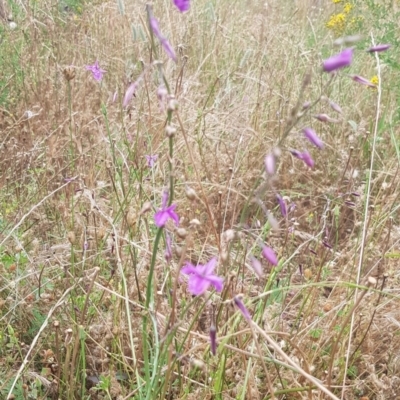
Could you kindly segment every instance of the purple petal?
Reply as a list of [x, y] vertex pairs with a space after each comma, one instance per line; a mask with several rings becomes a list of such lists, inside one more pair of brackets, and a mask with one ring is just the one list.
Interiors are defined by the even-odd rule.
[[212, 259], [203, 266], [202, 271], [201, 273], [204, 275], [208, 275], [212, 274], [215, 269], [216, 265], [217, 265], [217, 261], [216, 257], [213, 257]]
[[304, 134], [307, 139], [313, 144], [317, 147], [321, 149], [325, 146], [324, 145], [321, 139], [319, 138], [314, 130], [310, 128], [304, 128], [303, 131]]
[[372, 83], [368, 80], [367, 79], [362, 77], [358, 75], [351, 75], [351, 78], [356, 82], [366, 86], [376, 88], [376, 85]]
[[167, 190], [164, 190], [162, 196], [162, 209], [166, 209], [168, 204], [169, 194]]
[[353, 48], [349, 48], [342, 51], [342, 52], [327, 59], [323, 62], [323, 70], [326, 72], [330, 72], [346, 67], [350, 65], [352, 61], [353, 52]]
[[189, 10], [190, 6], [190, 0], [173, 0], [175, 5], [179, 10], [180, 12], [184, 12], [188, 10]]
[[189, 280], [188, 289], [193, 295], [198, 296], [204, 293], [209, 287], [211, 283], [206, 279], [202, 277], [195, 274], [194, 274], [189, 277]]
[[175, 52], [173, 48], [169, 42], [166, 38], [164, 38], [160, 41], [162, 46], [169, 57], [175, 62], [177, 62], [177, 58]]
[[187, 262], [185, 266], [183, 268], [182, 267], [180, 272], [187, 275], [194, 274], [198, 273], [197, 272], [196, 267], [192, 264]]
[[375, 46], [374, 46], [368, 49], [367, 52], [371, 52], [369, 53], [376, 52], [382, 52], [387, 50], [392, 46], [389, 44], [380, 44]]
[[282, 197], [282, 196], [279, 195], [281, 194], [277, 194], [276, 197], [278, 201], [280, 208], [281, 213], [283, 217], [286, 217], [287, 215], [287, 211], [286, 204]]
[[269, 175], [273, 175], [275, 174], [276, 164], [275, 156], [271, 153], [267, 154], [264, 161], [265, 163], [265, 167], [266, 171]]
[[332, 109], [337, 112], [337, 113], [342, 114], [343, 112], [340, 106], [334, 102], [330, 100], [329, 99], [329, 104]]
[[125, 94], [123, 101], [123, 106], [124, 108], [127, 107], [127, 106], [131, 100], [138, 86], [138, 81], [137, 81], [130, 84]]
[[155, 213], [154, 217], [156, 226], [160, 228], [161, 227], [165, 226], [166, 223], [170, 217], [169, 213], [167, 211], [163, 210], [159, 210], [159, 211]]
[[249, 321], [251, 320], [251, 316], [249, 312], [243, 303], [241, 299], [237, 296], [234, 297], [234, 302], [235, 304], [241, 312], [244, 317], [247, 321]]
[[214, 289], [218, 292], [221, 292], [223, 288], [223, 282], [224, 282], [223, 278], [219, 277], [215, 275], [210, 275], [206, 277], [206, 280], [216, 288]]
[[164, 211], [167, 212], [169, 217], [170, 218], [174, 221], [176, 226], [180, 225], [179, 224], [179, 217], [175, 211], [174, 211], [176, 207], [176, 204], [173, 204]]
[[305, 163], [305, 164], [311, 168], [315, 167], [314, 166], [314, 161], [311, 156], [307, 151], [304, 151], [302, 154], [302, 159]]
[[154, 17], [150, 17], [149, 21], [150, 25], [151, 28], [156, 37], [161, 41], [163, 37], [159, 28], [158, 22], [156, 18]]
[[278, 261], [277, 257], [275, 253], [270, 247], [266, 246], [264, 246], [262, 250], [262, 254], [267, 261], [271, 264], [275, 266], [278, 265]]

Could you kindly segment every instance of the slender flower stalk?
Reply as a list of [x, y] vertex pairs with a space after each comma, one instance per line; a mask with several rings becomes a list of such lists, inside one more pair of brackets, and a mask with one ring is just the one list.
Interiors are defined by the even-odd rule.
[[352, 62], [353, 52], [353, 48], [347, 48], [340, 53], [333, 56], [323, 61], [323, 70], [326, 72], [332, 72], [345, 67], [349, 66]]
[[314, 130], [310, 128], [304, 128], [303, 131], [305, 137], [313, 144], [317, 147], [321, 149], [324, 147], [324, 143], [322, 141], [318, 136]]
[[196, 266], [188, 262], [186, 264], [181, 270], [181, 274], [189, 275], [189, 280], [188, 289], [193, 295], [198, 296], [202, 294], [207, 291], [210, 286], [214, 286], [217, 292], [221, 292], [223, 288], [223, 278], [216, 276], [213, 272], [217, 264], [217, 259], [214, 257], [207, 263], [203, 265], [199, 264]]

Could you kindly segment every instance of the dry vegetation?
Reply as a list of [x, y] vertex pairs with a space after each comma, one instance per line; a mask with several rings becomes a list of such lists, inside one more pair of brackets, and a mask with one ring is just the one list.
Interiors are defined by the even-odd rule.
[[[400, 237], [399, 163], [400, 159], [398, 38], [395, 32], [398, 16], [390, 5], [352, 1], [354, 15], [363, 15], [342, 34], [362, 33], [351, 68], [332, 77], [321, 72], [321, 61], [338, 51], [326, 23], [339, 4], [307, 1], [267, 1], [193, 0], [190, 11], [181, 15], [169, 0], [153, 2], [153, 12], [178, 55], [176, 65], [159, 46], [152, 47], [144, 1], [81, 2], [0, 2], [0, 399], [80, 399], [395, 399], [400, 398], [400, 311], [398, 260]], [[208, 291], [204, 296], [192, 297], [180, 269], [185, 262], [203, 263], [218, 256], [217, 274], [225, 279], [223, 292]], [[163, 230], [153, 224], [165, 189], [172, 190], [180, 221], [179, 230], [169, 221]], [[278, 267], [263, 261], [263, 276], [259, 279], [251, 267], [250, 254], [260, 257], [260, 243], [267, 243], [279, 255]], [[264, 171], [264, 157], [279, 145], [278, 173], [271, 179]], [[156, 93], [164, 76], [179, 106], [172, 111], [170, 100], [161, 105]], [[306, 143], [300, 129], [312, 125], [326, 145], [321, 151]], [[356, 84], [347, 73], [378, 78], [381, 83], [376, 90]], [[316, 163], [312, 170], [288, 151], [308, 148]], [[385, 40], [393, 45], [389, 52], [375, 57], [362, 50]], [[239, 293], [252, 316], [251, 323], [231, 304]], [[141, 76], [140, 83], [128, 108], [122, 104], [126, 89]], [[100, 83], [84, 67], [97, 61], [106, 72]], [[211, 355], [209, 331], [216, 324], [218, 342], [217, 355]], [[286, 218], [281, 216], [275, 194], [282, 194], [290, 211]], [[172, 238], [172, 260], [165, 259], [166, 233]], [[314, 116], [328, 113], [336, 122], [319, 122]], [[328, 98], [341, 105], [342, 115], [330, 108]], [[145, 156], [158, 154], [154, 167], [149, 167]], [[175, 136], [166, 137], [166, 125], [176, 128]], [[312, 107], [302, 111], [304, 102], [311, 101]]]

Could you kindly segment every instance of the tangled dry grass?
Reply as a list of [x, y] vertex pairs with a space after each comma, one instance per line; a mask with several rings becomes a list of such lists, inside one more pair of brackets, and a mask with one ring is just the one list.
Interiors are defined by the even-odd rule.
[[[344, 74], [331, 79], [320, 73], [321, 60], [332, 53], [334, 39], [324, 25], [332, 10], [307, 1], [231, 2], [195, 1], [189, 14], [178, 14], [169, 1], [154, 2], [153, 9], [179, 57], [176, 65], [158, 49], [164, 74], [179, 105], [173, 114], [173, 159], [165, 132], [168, 115], [157, 97], [160, 75], [151, 43], [144, 2], [55, 3], [43, 0], [36, 3], [1, 3], [0, 152], [0, 394], [7, 399], [291, 399], [394, 399], [400, 396], [400, 331], [398, 265], [400, 236], [399, 201], [399, 133], [397, 124], [397, 68], [359, 51], [351, 71], [367, 77], [379, 74], [380, 90], [359, 87]], [[204, 263], [214, 256], [219, 258], [218, 274], [225, 279], [224, 291], [192, 299], [179, 272], [183, 262]], [[172, 261], [164, 259], [164, 238], [155, 256], [157, 232], [152, 218], [172, 177], [181, 230], [168, 223], [165, 230], [173, 239]], [[310, 170], [287, 150], [305, 147], [300, 128], [312, 124], [325, 143], [324, 151], [311, 151], [317, 166]], [[263, 261], [264, 275], [257, 279], [248, 257], [259, 252], [259, 243], [265, 241], [275, 249], [281, 261], [276, 268]], [[277, 176], [268, 180], [263, 173], [264, 156], [279, 144], [281, 152]], [[253, 318], [249, 324], [232, 305], [232, 299], [240, 293]], [[142, 75], [143, 79], [128, 108], [121, 106], [126, 89]], [[97, 59], [106, 73], [99, 84], [84, 67]], [[214, 323], [218, 329], [218, 355], [210, 355], [209, 330]], [[280, 217], [276, 196], [279, 191], [291, 207], [287, 218]], [[368, 45], [377, 34], [365, 18], [362, 33]], [[342, 105], [343, 114], [334, 115], [327, 97]], [[317, 122], [315, 114], [333, 115], [335, 123]], [[151, 169], [144, 155], [159, 155]], [[301, 110], [305, 101], [315, 102], [312, 109]], [[150, 283], [154, 304], [147, 304]], [[10, 29], [9, 13], [17, 27]], [[155, 258], [153, 279], [148, 282]]]

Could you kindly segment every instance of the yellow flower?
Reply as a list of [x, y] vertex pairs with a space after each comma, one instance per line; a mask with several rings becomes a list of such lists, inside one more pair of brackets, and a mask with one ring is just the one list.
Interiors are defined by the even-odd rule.
[[353, 5], [351, 3], [347, 3], [344, 5], [343, 12], [346, 14], [351, 13], [349, 12], [353, 9]]
[[341, 2], [343, 0], [332, 0], [333, 3], [336, 4]]
[[326, 24], [327, 28], [333, 30], [335, 34], [339, 34], [343, 32], [345, 28], [346, 16], [345, 14], [341, 13], [337, 14], [332, 15]]
[[374, 76], [370, 79], [370, 82], [375, 85], [378, 85], [379, 83], [379, 79], [377, 75], [376, 75]]

